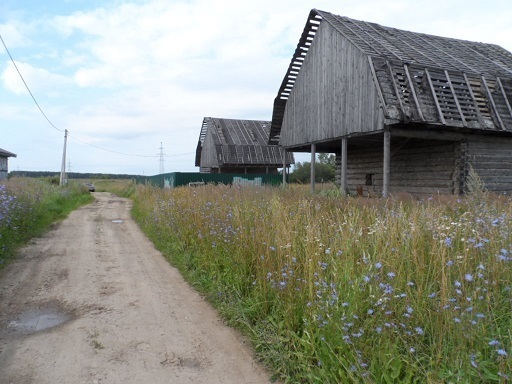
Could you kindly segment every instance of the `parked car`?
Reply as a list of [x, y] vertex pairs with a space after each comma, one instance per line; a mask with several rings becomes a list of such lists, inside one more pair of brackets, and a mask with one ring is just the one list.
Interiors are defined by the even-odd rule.
[[95, 192], [95, 188], [94, 184], [90, 183], [86, 183], [85, 186], [88, 188], [89, 192]]

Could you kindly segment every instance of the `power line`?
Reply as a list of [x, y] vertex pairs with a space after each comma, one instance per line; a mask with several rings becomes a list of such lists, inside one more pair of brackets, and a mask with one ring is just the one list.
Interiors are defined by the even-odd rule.
[[58, 131], [62, 132], [64, 131], [58, 128], [51, 122], [42, 109], [32, 93], [21, 73], [16, 64], [2, 37], [0, 34], [0, 39], [15, 68], [34, 102], [38, 108], [41, 113], [51, 126]]

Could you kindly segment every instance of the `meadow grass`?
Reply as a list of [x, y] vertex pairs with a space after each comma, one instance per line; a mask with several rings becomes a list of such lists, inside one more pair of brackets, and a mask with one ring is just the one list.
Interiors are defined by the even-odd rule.
[[291, 383], [364, 383], [455, 382], [468, 383], [509, 382], [512, 378], [512, 231], [512, 206], [510, 198], [482, 194], [461, 198], [454, 197], [369, 199], [332, 197], [328, 194], [311, 196], [304, 187], [272, 188], [207, 186], [196, 188], [159, 189], [139, 186], [134, 196], [133, 215], [149, 237], [191, 283], [217, 307], [228, 323], [236, 326], [251, 338], [260, 359], [272, 370], [275, 378]]
[[93, 198], [85, 187], [77, 183], [64, 187], [60, 187], [52, 183], [51, 179], [13, 178], [7, 181], [0, 182], [0, 269], [4, 267], [15, 254], [16, 249], [27, 242], [30, 238], [40, 235], [54, 222], [63, 219], [73, 210], [79, 206], [93, 201]]

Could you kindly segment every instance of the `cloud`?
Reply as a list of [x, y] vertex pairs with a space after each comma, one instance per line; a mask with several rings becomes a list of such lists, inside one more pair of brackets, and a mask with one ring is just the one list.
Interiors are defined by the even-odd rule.
[[[45, 69], [41, 68], [37, 68], [27, 63], [17, 62], [16, 65], [23, 76], [23, 78], [33, 92], [43, 93], [50, 97], [55, 97], [61, 94], [59, 87], [65, 87], [70, 85], [70, 81], [67, 77], [60, 75], [51, 73]], [[27, 89], [13, 63], [9, 62], [6, 68], [1, 75], [4, 86], [4, 88], [17, 95], [27, 93]]]

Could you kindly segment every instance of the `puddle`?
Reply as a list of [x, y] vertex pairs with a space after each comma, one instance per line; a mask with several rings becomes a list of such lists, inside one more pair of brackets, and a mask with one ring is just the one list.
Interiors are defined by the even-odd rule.
[[23, 312], [19, 315], [18, 319], [9, 323], [9, 327], [23, 332], [34, 333], [52, 328], [62, 324], [70, 320], [71, 316], [59, 308], [59, 306], [51, 303], [46, 306], [35, 309], [29, 309]]
[[112, 223], [122, 223], [125, 221], [122, 219], [116, 219], [112, 220]]

